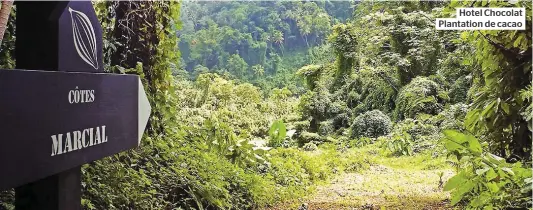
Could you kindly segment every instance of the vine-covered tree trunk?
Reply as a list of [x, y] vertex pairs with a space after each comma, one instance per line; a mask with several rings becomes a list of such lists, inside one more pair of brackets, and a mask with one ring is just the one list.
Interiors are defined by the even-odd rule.
[[[135, 68], [137, 63], [141, 63], [144, 76], [147, 83], [147, 94], [154, 98], [158, 90], [157, 83], [157, 75], [167, 69], [154, 69], [158, 60], [159, 53], [158, 49], [160, 42], [159, 34], [164, 33], [160, 26], [169, 27], [168, 22], [165, 18], [159, 17], [168, 12], [168, 6], [164, 3], [149, 1], [119, 1], [115, 9], [115, 22], [113, 36], [114, 40], [119, 43], [116, 47], [116, 51], [111, 55], [111, 66], [117, 65], [126, 68]], [[154, 126], [154, 121], [150, 120], [147, 125], [149, 133], [160, 133], [164, 130], [162, 126]], [[155, 117], [156, 121], [162, 120], [163, 115], [155, 103], [152, 111], [152, 120]]]

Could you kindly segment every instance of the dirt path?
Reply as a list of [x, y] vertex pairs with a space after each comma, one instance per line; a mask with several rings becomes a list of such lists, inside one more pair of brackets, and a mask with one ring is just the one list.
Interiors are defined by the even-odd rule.
[[443, 172], [442, 181], [445, 181], [454, 174], [449, 170], [424, 170], [410, 169], [410, 170], [394, 168], [383, 165], [375, 165], [360, 173], [349, 173], [343, 174], [331, 180], [328, 184], [318, 187], [316, 193], [308, 198], [301, 200], [300, 204], [296, 204], [279, 206], [270, 209], [298, 209], [302, 210], [307, 209], [311, 210], [326, 209], [425, 209], [452, 209], [448, 206], [449, 192], [443, 192], [439, 186], [440, 180], [439, 172]]

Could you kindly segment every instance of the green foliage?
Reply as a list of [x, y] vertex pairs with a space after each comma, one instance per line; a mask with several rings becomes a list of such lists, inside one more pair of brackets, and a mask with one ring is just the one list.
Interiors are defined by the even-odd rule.
[[313, 153], [305, 152], [299, 149], [293, 148], [279, 148], [271, 152], [272, 157], [269, 160], [272, 164], [270, 168], [272, 170], [271, 174], [275, 177], [277, 183], [283, 186], [295, 187], [294, 196], [302, 192], [302, 187], [306, 186], [310, 183], [325, 180], [331, 177], [337, 172], [341, 172], [345, 170], [357, 171], [368, 167], [370, 162], [368, 159], [359, 153], [340, 153], [336, 150], [334, 145], [328, 144], [324, 144], [318, 147], [319, 153]]
[[[267, 90], [292, 84], [299, 85], [293, 74], [299, 67], [307, 62], [311, 55], [298, 55], [323, 44], [325, 36], [330, 30], [332, 23], [340, 21], [336, 18], [345, 19], [346, 12], [351, 10], [346, 8], [340, 9], [340, 5], [350, 5], [352, 3], [324, 2], [240, 2], [183, 2], [181, 17], [184, 27], [180, 34], [181, 40], [179, 45], [183, 55], [184, 68], [192, 73], [197, 65], [201, 65], [213, 72], [223, 73], [227, 71], [237, 79], [256, 84]], [[323, 54], [319, 55], [313, 53], [312, 60], [321, 60], [328, 55]], [[263, 68], [253, 68], [253, 66], [260, 66]], [[252, 68], [242, 68], [247, 66]], [[301, 61], [294, 62], [297, 59]]]
[[319, 123], [325, 119], [328, 115], [328, 109], [331, 103], [328, 92], [324, 90], [316, 92], [309, 91], [304, 95], [300, 97], [300, 102], [298, 106], [299, 110], [301, 111], [302, 115], [311, 120], [310, 122], [310, 126], [309, 130], [314, 132], [318, 131]]
[[270, 138], [269, 143], [270, 146], [273, 147], [279, 147], [286, 136], [286, 128], [284, 123], [280, 120], [276, 121], [275, 121], [270, 128], [269, 133]]
[[512, 163], [507, 163], [505, 159], [485, 151], [481, 143], [473, 136], [469, 134], [465, 134], [452, 130], [446, 130], [442, 133], [446, 136], [445, 143], [446, 148], [450, 154], [456, 157], [458, 162], [459, 173], [450, 179], [444, 187], [444, 190], [452, 190], [451, 204], [454, 205], [461, 201], [465, 201], [467, 209], [504, 209], [531, 208], [531, 196], [532, 172], [530, 168], [525, 168], [521, 162]]
[[[314, 185], [340, 172], [357, 172], [384, 157], [376, 155], [413, 156], [409, 157], [385, 157], [397, 160], [412, 160], [407, 158], [422, 157], [425, 161], [440, 155], [445, 148], [459, 172], [443, 187], [452, 191], [451, 202], [473, 209], [531, 208], [531, 170], [529, 166], [533, 111], [531, 82], [531, 6], [525, 2], [482, 1], [450, 2], [356, 2], [354, 17], [347, 20], [352, 2], [281, 2], [95, 2], [95, 8], [104, 29], [104, 58], [106, 71], [110, 72], [140, 75], [154, 109], [141, 147], [82, 166], [83, 208], [92, 209], [260, 209], [285, 201], [300, 198], [311, 193]], [[474, 6], [506, 7], [519, 6], [527, 8], [527, 31], [435, 31], [434, 17], [446, 17], [455, 12], [455, 8]], [[14, 19], [10, 18], [0, 57], [0, 64], [6, 68], [14, 66]], [[2, 191], [0, 208], [13, 209], [13, 191]], [[441, 129], [446, 137], [442, 145], [437, 143]], [[482, 138], [491, 146], [481, 143], [474, 136]], [[473, 133], [465, 134], [445, 129], [453, 129]], [[389, 151], [378, 151], [379, 145]], [[390, 117], [397, 121], [394, 127]]]
[[248, 83], [236, 84], [235, 81], [225, 79], [215, 74], [201, 74], [195, 83], [184, 81], [179, 82], [180, 89], [177, 93], [180, 100], [180, 105], [179, 118], [181, 122], [194, 127], [201, 127], [205, 119], [216, 118], [230, 126], [240, 134], [247, 136], [253, 135], [262, 137], [268, 135], [268, 130], [274, 121], [281, 120], [288, 122], [295, 118], [296, 99], [292, 97], [290, 92], [286, 89], [275, 90], [273, 94], [267, 98], [263, 98], [262, 93], [259, 88]]
[[448, 95], [450, 96], [450, 102], [455, 103], [462, 102], [467, 100], [467, 93], [471, 83], [467, 77], [465, 76], [459, 78], [454, 82], [450, 88]]
[[472, 86], [469, 91], [469, 96], [473, 101], [465, 120], [465, 128], [478, 136], [486, 136], [492, 152], [505, 158], [513, 156], [526, 160], [531, 160], [531, 136], [528, 127], [528, 121], [520, 115], [530, 105], [519, 97], [520, 91], [526, 90], [531, 83], [531, 53], [532, 41], [529, 31], [531, 27], [531, 5], [523, 1], [516, 2], [496, 1], [486, 2], [482, 1], [468, 2], [457, 1], [450, 4], [443, 13], [449, 16], [458, 7], [468, 6], [511, 7], [526, 7], [526, 30], [519, 31], [515, 30], [499, 31], [466, 31], [461, 33], [461, 40], [472, 46], [476, 49], [472, 54], [464, 59], [463, 63], [476, 64], [480, 68], [472, 73]]
[[0, 191], [0, 209], [10, 210], [14, 210], [15, 208], [14, 204], [15, 202], [15, 192], [13, 189], [9, 189], [11, 190]]
[[230, 56], [228, 60], [225, 68], [231, 73], [231, 75], [235, 76], [238, 78], [245, 78], [246, 75], [248, 71], [248, 65], [245, 60], [241, 58], [238, 54], [234, 54]]
[[401, 132], [395, 132], [391, 137], [387, 138], [385, 142], [382, 146], [391, 152], [395, 155], [413, 155], [413, 151], [414, 143], [410, 134], [404, 131], [399, 131]]
[[400, 91], [396, 100], [396, 108], [394, 112], [395, 119], [401, 120], [407, 118], [414, 118], [417, 114], [422, 113], [430, 114], [435, 115], [442, 111], [444, 102], [448, 99], [448, 97], [445, 92], [443, 92], [437, 83], [428, 79], [424, 77], [417, 77], [407, 85], [403, 87]]
[[325, 44], [309, 48], [308, 53], [309, 59], [309, 63], [317, 65], [326, 63], [330, 63], [334, 62], [335, 58], [331, 44], [327, 43], [325, 43]]
[[428, 124], [421, 122], [418, 120], [409, 119], [405, 119], [405, 120], [397, 124], [393, 130], [392, 134], [393, 133], [397, 131], [401, 133], [401, 132], [405, 132], [409, 134], [415, 142], [420, 142], [426, 140], [425, 136], [429, 136], [438, 133], [438, 129], [435, 125]]
[[311, 142], [319, 143], [320, 142], [324, 141], [324, 138], [320, 136], [320, 135], [316, 133], [312, 133], [304, 131], [304, 132], [301, 133], [298, 140], [301, 145]]
[[[244, 209], [253, 208], [274, 202], [274, 182], [253, 172], [244, 170], [226, 159], [220, 159], [219, 155], [203, 148], [191, 145], [182, 145], [178, 148], [169, 143], [157, 151], [142, 151], [157, 154], [153, 160], [159, 161], [146, 163], [129, 159], [133, 162], [117, 165], [115, 158], [96, 162], [100, 167], [92, 166], [83, 168], [84, 175], [99, 182], [87, 182], [87, 188], [91, 190], [89, 194], [87, 206], [93, 206], [97, 209], [106, 208], [114, 208], [122, 206], [133, 206], [144, 209], [179, 208], [193, 208]], [[104, 167], [104, 164], [118, 167]], [[116, 158], [127, 158], [122, 155]], [[133, 153], [138, 156], [143, 153]]]
[[463, 123], [464, 125], [464, 120], [468, 110], [468, 106], [466, 104], [462, 103], [457, 103], [446, 108], [433, 119], [434, 123], [439, 126], [440, 129], [443, 130], [451, 129], [456, 130], [463, 130], [464, 128]]
[[296, 121], [298, 122], [293, 122], [292, 124], [294, 128], [295, 129], [300, 132], [306, 130], [308, 130], [310, 125], [310, 122], [308, 121]]
[[332, 121], [322, 121], [324, 122], [320, 122], [318, 132], [320, 135], [327, 136], [329, 134], [333, 133], [334, 129]]
[[[346, 92], [348, 93], [341, 93], [341, 97], [345, 97], [346, 102], [349, 107], [353, 108], [354, 116], [371, 110], [378, 109], [386, 113], [391, 113], [394, 108], [394, 102], [397, 94], [396, 87], [390, 85], [388, 77], [384, 76], [385, 80], [380, 77], [381, 73], [377, 74], [373, 71], [377, 70], [364, 68], [357, 74], [352, 75], [352, 76], [347, 83]], [[378, 70], [378, 72], [382, 72], [382, 70]]]
[[308, 65], [299, 69], [296, 74], [301, 76], [305, 78], [307, 87], [312, 91], [317, 87], [317, 83], [321, 73], [322, 67], [318, 65]]
[[[180, 4], [176, 2], [100, 2], [97, 8], [99, 14], [110, 19], [103, 20], [104, 30], [106, 67], [108, 71], [113, 69], [120, 70], [124, 73], [140, 74], [152, 108], [152, 112], [145, 136], [142, 140], [142, 147], [94, 162], [83, 167], [82, 196], [84, 208], [93, 209], [139, 208], [141, 209], [189, 207], [197, 208], [203, 203], [211, 202], [220, 206], [227, 205], [213, 198], [220, 195], [221, 191], [212, 190], [210, 194], [194, 202], [194, 195], [205, 187], [213, 189], [213, 186], [199, 186], [195, 182], [199, 180], [184, 171], [178, 172], [172, 169], [185, 168], [178, 165], [184, 162], [182, 154], [195, 146], [183, 144], [183, 134], [177, 131], [179, 126], [176, 122], [176, 97], [173, 93], [175, 88], [172, 68], [177, 60], [179, 53], [176, 49], [177, 38], [173, 35], [179, 26], [178, 20]], [[128, 10], [141, 7], [146, 8], [144, 13], [125, 14]], [[125, 21], [130, 21], [136, 24], [121, 24]], [[184, 146], [179, 148], [173, 145], [180, 145]], [[112, 17], [116, 22], [110, 22]]]
[[[388, 114], [398, 107], [397, 95], [401, 91], [402, 87], [418, 76], [429, 77], [435, 75], [439, 66], [439, 59], [447, 56], [443, 48], [450, 41], [450, 36], [443, 38], [434, 28], [432, 17], [434, 14], [427, 12], [439, 4], [411, 2], [398, 4], [390, 2], [376, 3], [360, 2], [357, 7], [358, 11], [357, 18], [348, 23], [335, 25], [329, 39], [337, 55], [335, 74], [330, 75], [336, 79], [331, 89], [340, 89], [338, 95], [352, 109], [354, 116], [376, 108]], [[418, 100], [417, 105], [430, 103], [432, 99], [415, 96]], [[441, 97], [447, 99], [442, 89], [442, 93], [436, 99], [442, 106]], [[441, 110], [435, 110], [435, 115]], [[370, 8], [365, 10], [360, 8]]]
[[349, 141], [350, 147], [357, 147], [355, 148], [363, 147], [370, 144], [374, 143], [374, 140], [372, 138], [366, 137], [362, 137]]
[[392, 123], [389, 117], [385, 115], [379, 110], [373, 110], [365, 113], [356, 117], [354, 121], [351, 126], [351, 137], [369, 137], [376, 138], [380, 136], [387, 135], [391, 131], [392, 127]]
[[263, 154], [263, 149], [253, 149], [253, 145], [243, 135], [239, 136], [236, 135], [232, 127], [230, 127], [225, 123], [220, 121], [216, 118], [208, 119], [203, 123], [205, 127], [196, 134], [206, 139], [198, 139], [200, 140], [204, 140], [209, 149], [216, 152], [221, 156], [228, 158], [232, 163], [243, 167], [255, 165], [258, 161], [264, 160], [259, 155]]
[[471, 52], [475, 50], [471, 45], [467, 45], [459, 43], [452, 43], [447, 43], [449, 49], [458, 48], [453, 51], [447, 54], [445, 58], [439, 63], [439, 75], [445, 78], [445, 83], [442, 87], [448, 88], [451, 103], [455, 103], [464, 102], [467, 100], [467, 96], [468, 90], [472, 84], [472, 77], [471, 73], [480, 67], [470, 61]]
[[529, 122], [528, 127], [530, 131], [533, 131], [533, 127], [532, 126], [531, 121], [533, 118], [533, 90], [532, 85], [529, 85], [527, 88], [521, 91], [520, 92], [520, 96], [522, 100], [528, 104], [529, 104], [521, 114], [523, 118], [524, 118]]
[[414, 120], [409, 118], [397, 123], [389, 136], [383, 137], [384, 141], [382, 146], [387, 149], [395, 155], [412, 155], [416, 152], [421, 152], [430, 149], [434, 149], [436, 144], [435, 140], [439, 139], [438, 132], [439, 132], [438, 127], [431, 124], [427, 124], [419, 120]]
[[[531, 208], [531, 169], [520, 162], [516, 162], [516, 158], [523, 161], [531, 160], [531, 138], [529, 126], [528, 114], [519, 115], [530, 106], [529, 94], [524, 94], [522, 99], [519, 94], [527, 92], [531, 79], [531, 60], [529, 52], [531, 51], [531, 40], [525, 31], [466, 31], [461, 33], [461, 38], [457, 43], [476, 49], [470, 54], [465, 54], [460, 60], [464, 66], [475, 66], [471, 71], [471, 86], [468, 92], [468, 98], [473, 102], [469, 107], [463, 124], [469, 134], [464, 134], [454, 131], [445, 131], [446, 138], [445, 145], [448, 151], [458, 159], [458, 174], [449, 181], [445, 188], [452, 191], [452, 204], [463, 201], [469, 209], [488, 209]], [[526, 7], [526, 22], [531, 22], [531, 5], [523, 2], [512, 2], [496, 1], [488, 2], [480, 1], [468, 2], [454, 1], [443, 12], [444, 16], [452, 14], [456, 7], [470, 6], [511, 7]], [[482, 144], [473, 135], [483, 138], [486, 142]], [[460, 75], [456, 83], [463, 82]], [[462, 85], [457, 85], [459, 89], [463, 89]], [[526, 31], [531, 27], [526, 24]]]
[[348, 24], [335, 25], [333, 28], [333, 33], [330, 35], [329, 40], [334, 48], [336, 52], [337, 56], [337, 71], [335, 72], [336, 84], [340, 85], [344, 84], [345, 77], [351, 74], [354, 67], [354, 65], [358, 64], [358, 56], [357, 52], [358, 42], [357, 44], [358, 35], [355, 29], [352, 24], [348, 23]]
[[313, 142], [309, 142], [305, 144], [304, 145], [302, 148], [303, 150], [308, 151], [314, 151], [318, 149], [318, 147]]
[[441, 40], [438, 33], [434, 28], [434, 21], [428, 17], [432, 16], [424, 11], [412, 11], [402, 6], [396, 8], [388, 9], [388, 11], [383, 13], [376, 12], [362, 18], [362, 21], [366, 21], [365, 26], [372, 27], [377, 36], [372, 38], [382, 49], [376, 49], [376, 52], [382, 56], [381, 61], [385, 64], [395, 67], [398, 78], [401, 85], [406, 85], [413, 79], [418, 76], [428, 76], [436, 72], [436, 64], [441, 48]]

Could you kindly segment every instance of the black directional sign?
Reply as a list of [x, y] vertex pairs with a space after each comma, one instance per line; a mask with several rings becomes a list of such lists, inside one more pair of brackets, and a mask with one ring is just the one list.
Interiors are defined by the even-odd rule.
[[104, 74], [102, 30], [91, 1], [16, 1], [16, 34], [15, 53], [17, 70], [0, 70], [0, 163], [0, 190], [15, 187], [15, 208], [31, 210], [81, 210], [81, 165], [138, 146], [150, 112], [150, 107], [138, 76], [126, 75]]
[[110, 155], [138, 146], [150, 113], [150, 107], [143, 88], [138, 76], [97, 73], [82, 73], [22, 70], [0, 70], [0, 128], [0, 158], [2, 165], [0, 172], [0, 190], [25, 184]]

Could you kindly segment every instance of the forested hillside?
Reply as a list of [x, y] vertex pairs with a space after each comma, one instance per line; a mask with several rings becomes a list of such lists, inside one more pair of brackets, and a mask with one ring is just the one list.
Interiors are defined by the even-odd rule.
[[182, 3], [180, 19], [182, 23], [182, 28], [178, 33], [180, 40], [179, 48], [182, 54], [181, 66], [189, 72], [192, 79], [197, 78], [200, 73], [214, 72], [226, 78], [249, 82], [267, 91], [276, 88], [287, 86], [293, 91], [301, 90], [302, 83], [296, 78], [294, 74], [298, 68], [310, 62], [314, 63], [333, 59], [328, 54], [330, 48], [326, 43], [326, 39], [334, 24], [346, 21], [352, 14], [353, 9], [352, 4], [348, 1], [299, 2], [295, 1], [269, 1], [201, 2], [190, 1]]
[[[531, 133], [533, 116], [531, 2], [483, 1], [437, 2], [433, 1], [385, 2], [314, 1], [160, 2], [99, 1], [94, 3], [105, 33], [104, 53], [107, 72], [141, 75], [153, 110], [141, 147], [82, 166], [83, 209], [408, 209], [532, 209]], [[526, 31], [435, 31], [435, 17], [454, 17], [456, 7], [526, 7]], [[2, 68], [12, 68], [14, 61], [14, 41], [16, 32], [13, 28], [13, 11], [0, 54]], [[0, 192], [0, 209], [13, 209], [14, 194], [13, 190]]]

